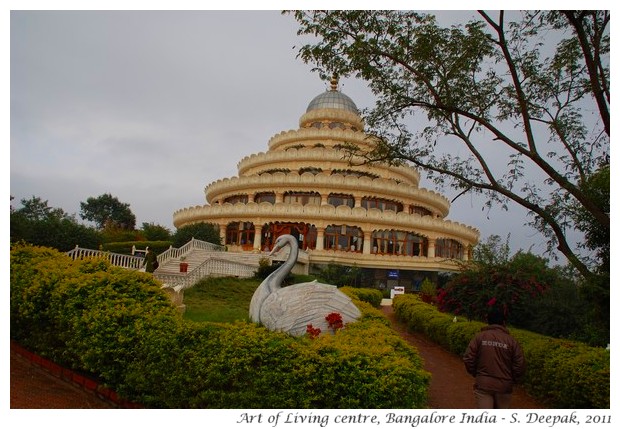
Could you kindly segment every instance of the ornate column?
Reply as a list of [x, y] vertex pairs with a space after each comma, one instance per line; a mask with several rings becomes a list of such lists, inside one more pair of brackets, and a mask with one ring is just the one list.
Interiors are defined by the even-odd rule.
[[[372, 231], [368, 231], [364, 230], [364, 235], [363, 250], [362, 254], [369, 254], [371, 253], [372, 235]], [[357, 203], [357, 198], [356, 200], [356, 205]]]
[[429, 238], [428, 241], [428, 258], [434, 258], [435, 256], [435, 242], [436, 242], [435, 238]]
[[353, 206], [357, 207], [361, 207], [362, 196], [356, 196], [354, 197], [355, 199], [355, 205]]
[[316, 250], [324, 250], [324, 234], [325, 228], [323, 227], [317, 227], [317, 229]]
[[256, 224], [257, 226], [257, 222], [254, 222], [254, 234], [253, 251], [256, 252], [260, 252], [262, 248], [262, 234], [261, 227], [257, 229]]
[[275, 192], [275, 203], [282, 203], [283, 201], [284, 193], [282, 192]]
[[226, 229], [227, 225], [225, 224], [218, 224], [219, 230], [220, 241], [224, 246], [226, 243]]

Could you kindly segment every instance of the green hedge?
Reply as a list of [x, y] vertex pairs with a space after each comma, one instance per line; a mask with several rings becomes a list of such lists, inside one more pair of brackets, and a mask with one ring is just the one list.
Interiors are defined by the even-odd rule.
[[[602, 348], [591, 347], [579, 342], [557, 339], [513, 328], [509, 330], [520, 343], [524, 351], [527, 367], [526, 375], [522, 383], [529, 393], [556, 408], [589, 408], [604, 409], [610, 407], [610, 351]], [[461, 356], [472, 338], [476, 335], [485, 324], [477, 321], [468, 322], [460, 316], [454, 324], [454, 315], [439, 312], [434, 306], [424, 303], [415, 295], [399, 295], [393, 302], [395, 313], [399, 320], [407, 324], [408, 329], [425, 334], [451, 352]]]
[[91, 374], [124, 398], [151, 408], [426, 408], [430, 375], [422, 369], [422, 360], [413, 349], [389, 328], [389, 323], [369, 304], [354, 299], [364, 314], [361, 320], [332, 335], [324, 335], [314, 340], [271, 332], [255, 324], [238, 322], [234, 324], [198, 323], [184, 320], [176, 311], [151, 275], [110, 266], [104, 259], [74, 261], [51, 249], [17, 245], [11, 251], [11, 337], [31, 350], [72, 369]]
[[339, 289], [350, 297], [355, 297], [360, 300], [366, 302], [370, 303], [374, 308], [380, 308], [383, 297], [382, 292], [376, 289], [368, 288], [354, 288], [349, 286], [345, 286]]
[[135, 246], [137, 250], [143, 250], [147, 247], [158, 255], [169, 249], [172, 244], [172, 241], [129, 241], [125, 242], [114, 242], [104, 243], [102, 246], [102, 250], [123, 254], [132, 255], [132, 246]]

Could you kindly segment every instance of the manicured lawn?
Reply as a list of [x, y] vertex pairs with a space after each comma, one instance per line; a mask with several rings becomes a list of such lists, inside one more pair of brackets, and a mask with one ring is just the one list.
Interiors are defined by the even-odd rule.
[[222, 322], [249, 321], [249, 305], [255, 290], [260, 285], [260, 280], [252, 279], [224, 278], [206, 278], [193, 287], [184, 292], [184, 302], [186, 310], [183, 316], [187, 319], [199, 322]]

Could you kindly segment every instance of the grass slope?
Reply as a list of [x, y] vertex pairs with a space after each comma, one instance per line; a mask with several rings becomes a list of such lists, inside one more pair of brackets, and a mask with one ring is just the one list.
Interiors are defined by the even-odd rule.
[[206, 278], [184, 292], [184, 302], [186, 310], [183, 316], [187, 319], [199, 322], [223, 322], [248, 321], [250, 300], [261, 281], [256, 279], [242, 279], [230, 277], [224, 278]]

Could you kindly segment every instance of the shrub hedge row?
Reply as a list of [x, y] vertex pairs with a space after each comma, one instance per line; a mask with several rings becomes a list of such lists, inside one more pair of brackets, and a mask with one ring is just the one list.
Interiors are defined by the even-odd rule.
[[[524, 351], [527, 367], [526, 374], [522, 383], [529, 393], [555, 408], [591, 408], [604, 409], [610, 407], [610, 351], [602, 348], [591, 347], [579, 342], [557, 339], [523, 330], [510, 328], [510, 332], [520, 343]], [[485, 324], [477, 321], [466, 321], [461, 317], [454, 322], [454, 315], [439, 312], [433, 305], [424, 303], [416, 295], [399, 295], [393, 302], [395, 313], [399, 320], [407, 324], [408, 329], [425, 334], [451, 352], [461, 356], [464, 352], [469, 342]]]
[[358, 299], [369, 303], [376, 308], [380, 308], [383, 297], [382, 292], [376, 289], [366, 288], [354, 288], [349, 286], [345, 286], [339, 289], [350, 297], [354, 297]]
[[172, 244], [172, 241], [125, 241], [123, 242], [114, 242], [104, 243], [102, 246], [102, 250], [123, 254], [131, 255], [133, 245], [139, 250], [143, 250], [147, 247], [158, 255], [169, 249]]
[[199, 323], [183, 320], [150, 274], [118, 269], [99, 259], [75, 261], [52, 249], [27, 246], [17, 246], [11, 249], [11, 337], [29, 349], [67, 367], [94, 376], [125, 399], [155, 408], [425, 408], [430, 375], [423, 370], [421, 359], [414, 350], [388, 327], [389, 323], [369, 304], [353, 298], [363, 312], [362, 319], [331, 335], [323, 335], [315, 340], [271, 332], [255, 324], [239, 322], [233, 324]]

